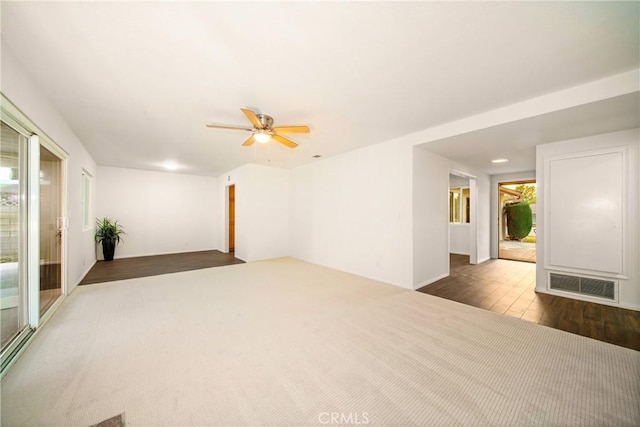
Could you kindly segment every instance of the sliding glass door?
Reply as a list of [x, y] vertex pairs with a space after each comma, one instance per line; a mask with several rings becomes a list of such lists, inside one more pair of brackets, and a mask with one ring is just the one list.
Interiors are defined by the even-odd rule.
[[62, 210], [62, 170], [63, 160], [42, 145], [40, 145], [40, 174], [39, 178], [40, 200], [40, 284], [39, 288], [40, 308], [40, 318], [44, 315], [53, 304], [62, 294], [62, 242], [64, 226], [64, 220]]
[[0, 360], [0, 377], [6, 373], [6, 369], [12, 362], [33, 333], [50, 315], [61, 302], [65, 287], [65, 232], [66, 228], [65, 205], [65, 168], [67, 154], [49, 138], [2, 95], [0, 107], [1, 120], [0, 171], [0, 334], [1, 341]]
[[27, 138], [3, 122], [1, 126], [0, 155], [0, 310], [0, 330], [1, 346], [3, 350], [29, 325], [28, 307], [28, 297], [25, 265], [26, 227], [26, 188], [25, 175]]

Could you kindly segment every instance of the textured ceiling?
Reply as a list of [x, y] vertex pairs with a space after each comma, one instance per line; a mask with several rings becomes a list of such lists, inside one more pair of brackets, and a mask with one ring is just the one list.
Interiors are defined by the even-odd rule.
[[[314, 154], [330, 156], [579, 84], [639, 67], [638, 2], [434, 2], [256, 2], [2, 2], [2, 39], [57, 108], [99, 164], [144, 169], [158, 169], [164, 160], [175, 160], [185, 173], [217, 175], [249, 161], [291, 168], [311, 161]], [[313, 131], [308, 135], [291, 135], [301, 146], [293, 151], [277, 144], [241, 148], [245, 133], [207, 129], [205, 123], [247, 124], [239, 108], [248, 107], [273, 116], [277, 125], [308, 124]]]

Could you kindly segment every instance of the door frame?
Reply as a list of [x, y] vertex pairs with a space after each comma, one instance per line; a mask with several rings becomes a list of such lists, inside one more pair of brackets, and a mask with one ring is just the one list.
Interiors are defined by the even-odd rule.
[[[39, 139], [39, 144], [38, 148], [43, 147], [61, 160], [61, 175], [60, 179], [61, 201], [60, 215], [58, 218], [59, 227], [61, 230], [61, 258], [60, 262], [61, 286], [61, 295], [44, 314], [40, 319], [38, 323], [44, 323], [54, 312], [68, 294], [67, 275], [67, 260], [68, 250], [67, 246], [68, 223], [67, 208], [68, 154], [60, 147], [48, 138], [40, 138], [36, 135], [33, 136]], [[30, 274], [33, 274], [32, 268], [36, 268], [32, 262], [30, 265]], [[37, 213], [39, 222], [40, 209], [38, 205]], [[38, 259], [37, 269], [39, 275], [40, 267]], [[40, 233], [39, 229], [37, 238], [39, 245]], [[38, 149], [38, 170], [40, 165]], [[32, 244], [31, 239], [28, 243]]]
[[[226, 186], [226, 234], [225, 232], [226, 240], [226, 252], [228, 253], [235, 250], [235, 216], [235, 183]], [[233, 206], [234, 210], [233, 221], [233, 230], [231, 226], [231, 190], [233, 187]], [[230, 243], [232, 234], [231, 231], [233, 231], [234, 242], [233, 249]]]
[[[457, 169], [449, 169], [449, 175], [453, 175], [465, 178], [469, 180], [470, 215], [469, 228], [469, 249], [470, 264], [478, 264], [478, 227], [477, 218], [478, 208], [477, 210], [478, 202], [477, 177], [476, 176]], [[448, 233], [448, 248], [450, 248], [450, 233]]]
[[[224, 236], [224, 239], [221, 245], [222, 251], [226, 253], [230, 253], [229, 242], [229, 233], [230, 235], [229, 226], [229, 191], [231, 186], [235, 187], [234, 188], [234, 202], [236, 212], [237, 210], [236, 183], [229, 178], [229, 181], [225, 183], [224, 192], [224, 199], [223, 203], [224, 207], [224, 211], [223, 215], [224, 221], [222, 228]], [[237, 232], [236, 234], [237, 226], [235, 225], [236, 221], [234, 219], [234, 237], [237, 237]], [[236, 240], [235, 244], [234, 253], [237, 246], [237, 238], [233, 238]], [[238, 215], [235, 215], [236, 220]]]
[[[42, 326], [52, 315], [65, 299], [68, 292], [67, 280], [68, 264], [67, 232], [68, 226], [68, 153], [58, 145], [3, 94], [1, 94], [0, 115], [1, 120], [27, 138], [26, 166], [27, 190], [26, 194], [27, 214], [25, 219], [27, 250], [24, 264], [18, 267], [26, 273], [28, 302], [26, 307], [28, 311], [28, 326], [9, 344], [0, 357], [2, 365], [0, 378], [4, 376], [27, 347]], [[61, 294], [41, 318], [39, 312], [40, 302], [40, 152], [41, 145], [61, 160], [61, 173], [60, 182], [61, 198], [60, 202], [61, 248], [60, 272], [61, 276]]]
[[498, 184], [507, 182], [528, 181], [526, 180], [536, 181], [536, 170], [529, 171], [492, 175], [490, 178], [490, 234], [490, 255], [491, 259], [498, 259], [499, 243], [498, 235], [499, 218], [500, 212], [498, 212], [499, 202], [499, 197]]
[[504, 185], [532, 184], [537, 184], [536, 178], [508, 179], [500, 179], [496, 180], [495, 185], [496, 197], [494, 201], [497, 212], [497, 217], [495, 218], [496, 224], [496, 230], [492, 233], [495, 240], [495, 258], [498, 259], [503, 259], [515, 261], [521, 261], [519, 260], [514, 260], [507, 258], [500, 258], [499, 249], [500, 251], [501, 232], [502, 210], [500, 199], [500, 187]]

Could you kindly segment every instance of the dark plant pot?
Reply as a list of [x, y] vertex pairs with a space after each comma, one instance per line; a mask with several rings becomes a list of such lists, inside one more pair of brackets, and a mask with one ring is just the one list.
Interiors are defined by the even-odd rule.
[[115, 247], [116, 247], [116, 243], [114, 239], [104, 239], [103, 241], [102, 239], [102, 244], [104, 260], [107, 261], [112, 261], [114, 257]]

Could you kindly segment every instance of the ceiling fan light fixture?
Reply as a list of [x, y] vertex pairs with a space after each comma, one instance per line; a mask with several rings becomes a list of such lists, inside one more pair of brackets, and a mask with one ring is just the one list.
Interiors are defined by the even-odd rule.
[[238, 130], [251, 132], [251, 135], [241, 145], [247, 147], [252, 145], [257, 142], [263, 144], [272, 140], [289, 148], [296, 148], [299, 144], [292, 140], [286, 137], [281, 135], [281, 133], [310, 133], [310, 128], [306, 125], [294, 125], [273, 127], [273, 117], [263, 114], [258, 114], [251, 110], [245, 108], [240, 108], [253, 127], [249, 128], [231, 125], [225, 125], [207, 124], [206, 126], [210, 128], [214, 128]]
[[257, 142], [262, 143], [266, 143], [271, 139], [271, 135], [270, 134], [263, 131], [259, 131], [261, 132], [257, 132], [254, 134], [254, 138]]

